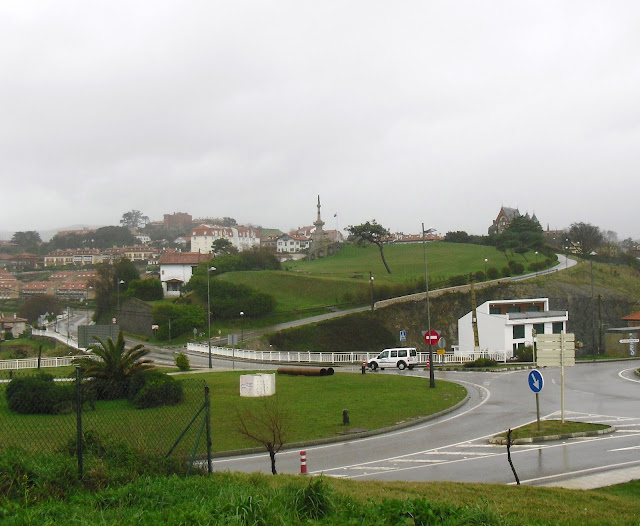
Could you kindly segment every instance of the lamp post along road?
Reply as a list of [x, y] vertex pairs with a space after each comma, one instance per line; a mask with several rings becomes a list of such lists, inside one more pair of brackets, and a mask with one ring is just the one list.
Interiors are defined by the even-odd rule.
[[[433, 232], [435, 229], [431, 228], [425, 232], [424, 223], [422, 223], [423, 243], [423, 253], [425, 276], [426, 300], [427, 314], [428, 334], [431, 334], [430, 312], [429, 299], [428, 275], [427, 264], [426, 237], [426, 234]], [[430, 388], [435, 388], [434, 365], [431, 338], [429, 338], [429, 368]]]
[[210, 292], [210, 272], [216, 270], [216, 268], [212, 266], [207, 268], [207, 305], [208, 335], [208, 365], [209, 369], [212, 369], [212, 364], [211, 341], [211, 315]]
[[117, 283], [117, 315], [119, 318], [120, 310], [120, 285], [125, 283], [125, 281], [123, 280], [118, 280]]
[[374, 278], [371, 271], [369, 271], [370, 277], [370, 290], [371, 308], [371, 312], [375, 311], [374, 310], [374, 287], [373, 289], [374, 283]]

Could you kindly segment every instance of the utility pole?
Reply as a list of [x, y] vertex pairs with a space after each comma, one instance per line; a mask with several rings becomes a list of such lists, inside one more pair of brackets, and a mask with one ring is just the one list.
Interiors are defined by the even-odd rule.
[[471, 281], [470, 286], [471, 293], [472, 313], [472, 325], [474, 337], [474, 349], [477, 353], [480, 350], [478, 328], [477, 317], [477, 305], [475, 291], [474, 287], [474, 283], [475, 282]]

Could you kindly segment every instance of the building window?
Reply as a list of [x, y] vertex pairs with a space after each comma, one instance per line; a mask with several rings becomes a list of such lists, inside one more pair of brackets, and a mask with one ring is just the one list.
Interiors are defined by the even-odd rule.
[[527, 312], [540, 312], [540, 306], [536, 305], [532, 305], [527, 308]]
[[489, 313], [493, 315], [497, 315], [501, 314], [501, 310], [500, 307], [491, 306], [490, 308], [490, 312]]
[[533, 328], [535, 331], [536, 335], [540, 335], [545, 334], [545, 324], [543, 323], [538, 323], [540, 324], [535, 324], [534, 323]]
[[524, 325], [515, 325], [517, 326], [513, 326], [513, 339], [522, 339], [525, 337], [524, 334]]
[[508, 308], [508, 312], [511, 313], [520, 313], [521, 311], [521, 307], [519, 306], [512, 306]]
[[553, 322], [552, 326], [552, 330], [553, 334], [561, 334], [564, 329], [564, 322]]

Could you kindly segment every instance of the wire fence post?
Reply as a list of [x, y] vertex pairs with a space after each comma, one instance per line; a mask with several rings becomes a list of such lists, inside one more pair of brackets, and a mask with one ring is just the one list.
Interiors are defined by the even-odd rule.
[[205, 411], [206, 429], [207, 451], [207, 463], [208, 467], [207, 469], [209, 474], [213, 473], [212, 472], [212, 440], [211, 436], [210, 413], [210, 393], [209, 386], [205, 384]]
[[80, 367], [76, 367], [76, 416], [77, 438], [77, 444], [76, 446], [78, 462], [78, 473], [79, 479], [83, 479], [83, 443], [82, 420], [82, 404], [81, 381]]

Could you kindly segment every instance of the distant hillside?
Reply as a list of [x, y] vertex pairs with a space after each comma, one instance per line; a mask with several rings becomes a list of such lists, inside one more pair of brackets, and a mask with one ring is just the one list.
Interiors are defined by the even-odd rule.
[[[72, 225], [46, 230], [35, 230], [40, 234], [40, 238], [44, 241], [50, 241], [58, 232], [62, 231], [71, 230], [94, 229], [100, 228], [105, 225]], [[16, 231], [0, 231], [0, 240], [10, 240], [13, 236]], [[34, 229], [26, 228], [19, 231], [28, 231]]]

